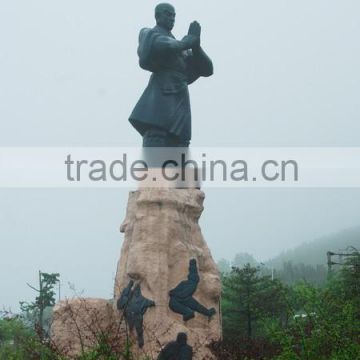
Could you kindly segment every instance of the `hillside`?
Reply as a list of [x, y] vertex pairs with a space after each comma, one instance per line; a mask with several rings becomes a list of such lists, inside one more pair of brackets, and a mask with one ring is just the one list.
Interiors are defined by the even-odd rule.
[[326, 265], [327, 260], [326, 255], [327, 251], [331, 251], [335, 252], [346, 249], [349, 246], [353, 246], [359, 250], [360, 250], [360, 226], [343, 230], [337, 233], [322, 237], [313, 241], [303, 244], [293, 249], [284, 252], [274, 258], [267, 261], [266, 265], [270, 267], [280, 268], [284, 262], [290, 261], [294, 263], [302, 263], [306, 265]]

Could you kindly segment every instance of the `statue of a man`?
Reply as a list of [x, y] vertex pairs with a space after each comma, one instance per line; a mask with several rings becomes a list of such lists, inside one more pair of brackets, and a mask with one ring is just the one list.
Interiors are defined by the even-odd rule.
[[181, 282], [173, 289], [169, 293], [170, 297], [169, 306], [171, 310], [175, 312], [183, 315], [183, 320], [187, 321], [191, 319], [195, 316], [195, 311], [206, 316], [210, 319], [217, 311], [213, 308], [208, 309], [198, 302], [193, 296], [197, 288], [200, 278], [198, 273], [197, 264], [195, 259], [191, 259], [189, 263], [189, 268], [188, 279]]
[[193, 356], [193, 351], [192, 347], [187, 344], [187, 333], [178, 333], [176, 341], [173, 341], [167, 344], [161, 351], [157, 359], [158, 360], [192, 360]]
[[131, 280], [126, 288], [122, 292], [117, 302], [117, 307], [119, 311], [123, 311], [125, 319], [131, 332], [135, 328], [137, 336], [138, 344], [140, 348], [144, 346], [144, 339], [143, 318], [148, 308], [155, 306], [155, 302], [146, 298], [142, 296], [141, 289], [139, 284], [135, 285], [135, 287], [133, 290], [134, 281]]
[[152, 72], [149, 83], [130, 116], [129, 121], [143, 137], [143, 147], [174, 147], [179, 146], [188, 148], [191, 138], [191, 115], [188, 85], [194, 82], [201, 76], [207, 77], [213, 75], [213, 64], [200, 45], [201, 28], [199, 23], [195, 21], [190, 24], [188, 35], [179, 41], [171, 34], [175, 21], [175, 8], [169, 4], [163, 3], [156, 6], [155, 11], [155, 17], [157, 25], [153, 28], [145, 28], [140, 31], [138, 51], [139, 61], [141, 68]]

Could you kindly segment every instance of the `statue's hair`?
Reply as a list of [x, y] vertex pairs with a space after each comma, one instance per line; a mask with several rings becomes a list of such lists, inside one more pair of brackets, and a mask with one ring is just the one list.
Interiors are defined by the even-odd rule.
[[174, 9], [174, 6], [170, 5], [172, 4], [166, 3], [162, 3], [158, 4], [155, 8], [155, 17], [157, 17], [157, 15], [164, 11], [164, 8], [169, 8], [169, 7], [173, 9]]
[[179, 332], [181, 333], [178, 333], [177, 338], [176, 340], [179, 344], [184, 345], [187, 343], [187, 334], [183, 332]]

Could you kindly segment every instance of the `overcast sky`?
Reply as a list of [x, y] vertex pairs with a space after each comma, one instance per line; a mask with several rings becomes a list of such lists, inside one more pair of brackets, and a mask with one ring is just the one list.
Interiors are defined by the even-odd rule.
[[[182, 0], [171, 2], [176, 6], [177, 20], [173, 33], [179, 38], [186, 34], [190, 22], [196, 19], [202, 24], [202, 45], [214, 61], [214, 77], [200, 80], [190, 88], [193, 119], [192, 146], [360, 146], [360, 43], [359, 0], [257, 0], [198, 1]], [[154, 26], [153, 11], [156, 1], [34, 0], [3, 0], [0, 6], [0, 146], [138, 146], [142, 140], [126, 120], [146, 85], [149, 74], [139, 68], [136, 52], [138, 32], [143, 26]], [[69, 294], [67, 282], [74, 283], [78, 291], [85, 290], [85, 296], [112, 297], [113, 279], [123, 237], [117, 230], [124, 217], [129, 189], [108, 190], [25, 190], [0, 189], [0, 229], [1, 251], [0, 269], [1, 305], [16, 307], [19, 300], [31, 300], [34, 295], [25, 282], [35, 283], [38, 270], [61, 273], [64, 294]], [[222, 257], [231, 259], [236, 252], [249, 252], [259, 259], [264, 260], [305, 241], [359, 224], [360, 190], [350, 189], [248, 189], [215, 189], [206, 191], [205, 209], [201, 221], [202, 230], [216, 260]]]

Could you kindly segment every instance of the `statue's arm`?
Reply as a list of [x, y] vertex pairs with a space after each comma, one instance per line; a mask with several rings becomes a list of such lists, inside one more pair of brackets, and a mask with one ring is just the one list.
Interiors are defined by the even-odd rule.
[[144, 298], [143, 305], [142, 303], [142, 308], [141, 310], [142, 314], [146, 314], [145, 313], [148, 307], [152, 307], [155, 306], [155, 302], [151, 300]]
[[194, 36], [197, 40], [192, 48], [192, 59], [190, 60], [192, 64], [189, 66], [193, 66], [197, 77], [201, 76], [206, 77], [213, 75], [213, 65], [211, 60], [205, 52], [200, 46], [201, 40], [200, 42], [201, 34], [201, 25], [196, 21], [194, 21], [190, 24], [188, 34]]
[[195, 37], [191, 35], [187, 35], [180, 41], [167, 36], [160, 35], [156, 37], [156, 38], [153, 45], [155, 51], [159, 53], [180, 52], [184, 50], [186, 50], [191, 49], [196, 41]]
[[214, 70], [213, 69], [213, 64], [211, 60], [200, 46], [192, 49], [192, 54], [186, 57], [187, 66], [188, 84], [191, 84], [196, 81], [199, 77], [203, 76], [204, 77], [208, 77], [212, 75]]
[[208, 77], [212, 75], [213, 75], [213, 64], [210, 58], [201, 47], [199, 47], [193, 49], [193, 54], [195, 65], [196, 66], [200, 76]]
[[189, 273], [188, 278], [194, 281], [199, 281], [199, 275], [197, 265], [197, 263], [195, 259], [191, 259], [189, 262]]
[[165, 360], [165, 357], [163, 352], [162, 350], [158, 356], [157, 360]]
[[166, 354], [167, 354], [172, 347], [174, 347], [174, 342], [171, 342], [167, 344], [161, 351], [157, 359], [158, 360], [166, 360], [167, 358]]
[[188, 345], [184, 346], [183, 346], [180, 352], [180, 355], [179, 360], [191, 360], [193, 358], [193, 354], [192, 347]]
[[125, 308], [130, 298], [131, 292], [132, 287], [134, 282], [131, 280], [128, 285], [122, 292], [117, 302], [117, 306], [118, 310], [121, 310]]

